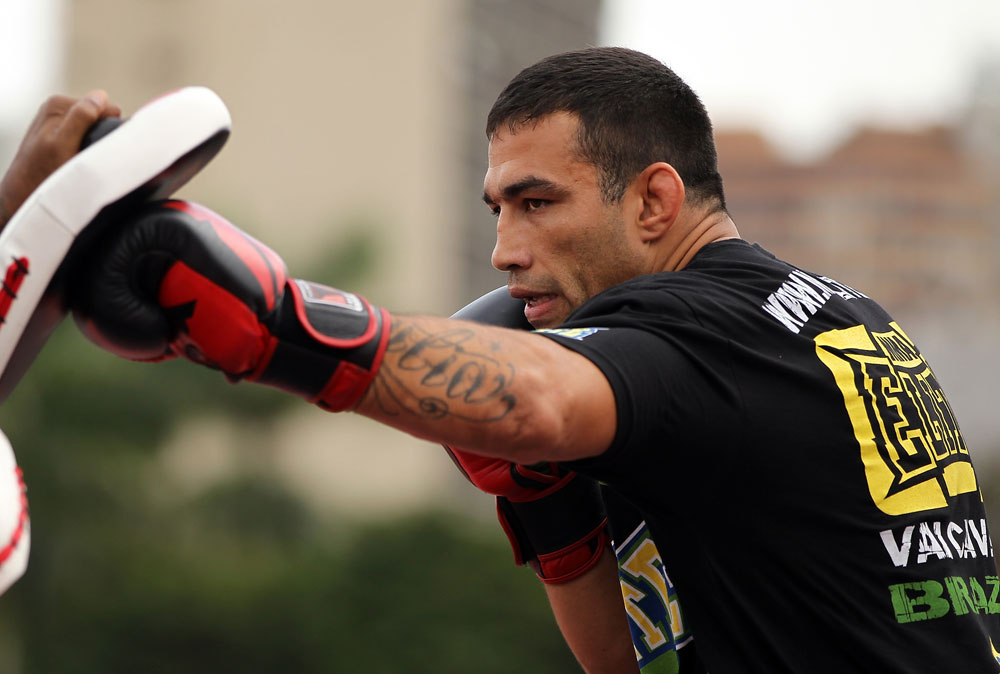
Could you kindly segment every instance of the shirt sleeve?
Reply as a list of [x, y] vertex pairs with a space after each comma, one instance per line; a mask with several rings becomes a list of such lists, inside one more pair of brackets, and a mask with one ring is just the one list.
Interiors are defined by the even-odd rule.
[[537, 332], [588, 358], [599, 368], [609, 382], [615, 398], [617, 424], [614, 438], [608, 449], [597, 457], [570, 462], [574, 469], [614, 481], [627, 477], [632, 480], [642, 467], [657, 471], [666, 464], [680, 468], [695, 468], [713, 459], [704, 449], [730, 447], [738, 440], [737, 433], [744, 407], [730, 368], [727, 340], [702, 329], [698, 322], [682, 315], [685, 307], [679, 306], [639, 318], [627, 310], [601, 316], [576, 317], [561, 328]]
[[[666, 369], [664, 350], [654, 337], [639, 330], [624, 328], [602, 328], [582, 338], [555, 331], [541, 334], [582, 355], [595, 364], [608, 380], [615, 398], [617, 424], [613, 441], [607, 451], [598, 457], [573, 462], [575, 468], [583, 468], [591, 464], [604, 465], [620, 457], [631, 446], [646, 444], [643, 439], [652, 432], [651, 421], [664, 418], [667, 411], [667, 396], [655, 392], [657, 384], [666, 385], [661, 376]], [[632, 363], [646, 361], [659, 361], [657, 372], [638, 377], [633, 370]]]

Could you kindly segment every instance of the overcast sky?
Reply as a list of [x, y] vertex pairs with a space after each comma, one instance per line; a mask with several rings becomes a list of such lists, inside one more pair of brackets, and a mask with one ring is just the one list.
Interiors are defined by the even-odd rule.
[[60, 0], [0, 0], [0, 128], [28, 121], [43, 99], [55, 91], [60, 82], [58, 71], [62, 58], [62, 45], [59, 39], [58, 22]]
[[786, 153], [812, 156], [846, 134], [855, 123], [870, 123], [913, 127], [956, 120], [967, 101], [978, 66], [987, 61], [1000, 59], [1000, 0], [839, 0], [835, 2], [811, 2], [799, 0], [609, 0], [605, 6], [602, 42], [632, 47], [649, 53], [669, 65], [700, 94], [717, 126], [735, 125], [761, 127]]

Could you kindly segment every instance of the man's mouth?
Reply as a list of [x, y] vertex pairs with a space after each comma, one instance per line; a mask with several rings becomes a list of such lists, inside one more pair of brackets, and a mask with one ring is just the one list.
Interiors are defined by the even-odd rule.
[[542, 295], [537, 295], [525, 297], [524, 300], [528, 307], [533, 307], [555, 299], [555, 294], [544, 294]]

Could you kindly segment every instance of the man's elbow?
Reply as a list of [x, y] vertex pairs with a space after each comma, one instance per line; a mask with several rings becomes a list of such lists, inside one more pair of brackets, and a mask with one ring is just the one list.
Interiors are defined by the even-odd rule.
[[[526, 465], [546, 461], [557, 462], [584, 458], [594, 456], [604, 451], [610, 443], [611, 434], [593, 432], [593, 419], [583, 418], [567, 411], [556, 404], [546, 402], [532, 407], [531, 412], [513, 420], [512, 434], [504, 449], [507, 460]], [[607, 443], [603, 438], [608, 435]]]

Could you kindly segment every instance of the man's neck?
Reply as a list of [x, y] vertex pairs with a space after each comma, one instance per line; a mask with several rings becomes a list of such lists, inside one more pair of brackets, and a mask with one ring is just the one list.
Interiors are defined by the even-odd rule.
[[694, 224], [687, 227], [673, 228], [680, 239], [674, 244], [668, 247], [666, 258], [662, 267], [662, 271], [677, 271], [687, 266], [693, 258], [702, 248], [710, 243], [730, 239], [739, 238], [740, 234], [730, 216], [724, 211], [716, 211], [697, 220]]

